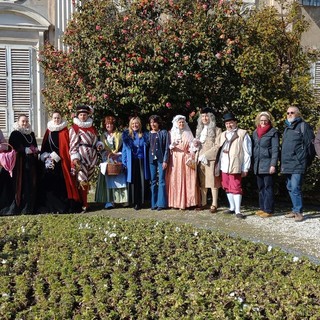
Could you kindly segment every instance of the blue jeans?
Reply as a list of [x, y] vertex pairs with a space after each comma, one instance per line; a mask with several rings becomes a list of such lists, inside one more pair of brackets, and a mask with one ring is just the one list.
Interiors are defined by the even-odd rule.
[[292, 208], [292, 212], [297, 213], [302, 213], [303, 211], [303, 207], [302, 190], [301, 190], [303, 179], [303, 174], [287, 174], [286, 177], [286, 186], [290, 196], [293, 207]]
[[257, 183], [259, 194], [259, 204], [260, 210], [262, 210], [265, 212], [269, 213], [273, 213], [274, 211], [274, 195], [273, 188], [274, 182], [273, 175], [269, 174], [259, 174], [255, 177], [257, 178]]
[[150, 164], [150, 168], [151, 190], [151, 208], [166, 208], [167, 206], [166, 184], [165, 183], [165, 170], [163, 170], [162, 166], [162, 162], [157, 161], [159, 160], [155, 160]]

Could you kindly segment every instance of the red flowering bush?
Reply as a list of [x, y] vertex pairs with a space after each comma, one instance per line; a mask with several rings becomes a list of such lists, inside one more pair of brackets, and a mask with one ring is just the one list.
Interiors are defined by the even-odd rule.
[[61, 52], [48, 44], [41, 53], [41, 61], [44, 68], [47, 82], [44, 93], [46, 104], [49, 109], [62, 109], [65, 113], [74, 108], [77, 103], [87, 103], [95, 106], [99, 118], [107, 112], [112, 112], [120, 116], [134, 114], [149, 114], [154, 112], [168, 117], [178, 113], [187, 114], [207, 104], [220, 108], [240, 95], [237, 89], [240, 78], [233, 66], [233, 62], [237, 54], [242, 50], [239, 29], [242, 18], [238, 14], [239, 8], [235, 2], [197, 1], [140, 1], [134, 2], [124, 10], [120, 10], [110, 0], [86, 2], [70, 21], [64, 39], [69, 51]]
[[[98, 124], [102, 116], [109, 112], [117, 115], [127, 124], [128, 115], [138, 114], [143, 117], [155, 112], [171, 121], [173, 115], [180, 113], [191, 116], [203, 105], [214, 107], [219, 115], [226, 109], [235, 111], [240, 119], [251, 127], [257, 110], [268, 109], [281, 121], [280, 115], [288, 103], [297, 103], [309, 108], [313, 105], [308, 67], [309, 62], [299, 43], [301, 34], [306, 30], [306, 24], [294, 9], [286, 9], [289, 14], [285, 17], [280, 17], [274, 9], [263, 9], [248, 16], [241, 15], [241, 3], [236, 1], [196, 0], [150, 0], [130, 1], [130, 5], [123, 1], [103, 0], [84, 1], [74, 15], [65, 33], [64, 40], [67, 50], [62, 52], [47, 44], [40, 53], [40, 60], [45, 71], [46, 86], [43, 92], [48, 110], [59, 109], [64, 113], [72, 111], [79, 102], [95, 106], [95, 118]], [[289, 29], [290, 24], [298, 27]]]

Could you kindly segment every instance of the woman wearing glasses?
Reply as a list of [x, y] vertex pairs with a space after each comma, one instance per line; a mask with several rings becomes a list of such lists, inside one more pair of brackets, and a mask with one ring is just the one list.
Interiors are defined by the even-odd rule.
[[279, 137], [278, 130], [273, 127], [273, 117], [269, 112], [263, 111], [258, 114], [256, 118], [256, 128], [253, 134], [253, 165], [254, 173], [256, 176], [259, 193], [259, 210], [255, 213], [259, 216], [263, 218], [271, 217], [274, 211], [274, 193], [273, 188], [279, 152]]

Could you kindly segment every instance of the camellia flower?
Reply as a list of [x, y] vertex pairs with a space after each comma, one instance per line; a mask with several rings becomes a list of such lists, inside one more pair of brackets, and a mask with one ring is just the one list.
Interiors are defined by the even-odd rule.
[[167, 108], [171, 108], [171, 104], [172, 103], [168, 102], [165, 104]]
[[101, 30], [101, 26], [97, 25], [96, 28], [97, 31], [100, 31]]
[[219, 53], [215, 53], [217, 54], [215, 55], [217, 59], [221, 59], [223, 55], [222, 54], [221, 52], [217, 52]]
[[178, 78], [182, 78], [184, 75], [184, 71], [179, 71], [181, 72], [177, 72], [177, 76]]

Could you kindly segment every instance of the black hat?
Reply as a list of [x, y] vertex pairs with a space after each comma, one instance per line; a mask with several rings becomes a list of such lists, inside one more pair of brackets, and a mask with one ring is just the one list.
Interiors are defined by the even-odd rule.
[[91, 108], [89, 106], [85, 105], [78, 105], [76, 109], [77, 114], [81, 113], [85, 113], [90, 114], [91, 112]]
[[200, 112], [202, 114], [213, 113], [213, 110], [212, 109], [208, 107], [205, 107], [201, 109]]
[[232, 113], [227, 113], [223, 115], [223, 120], [224, 122], [231, 121], [237, 121], [235, 117]]

